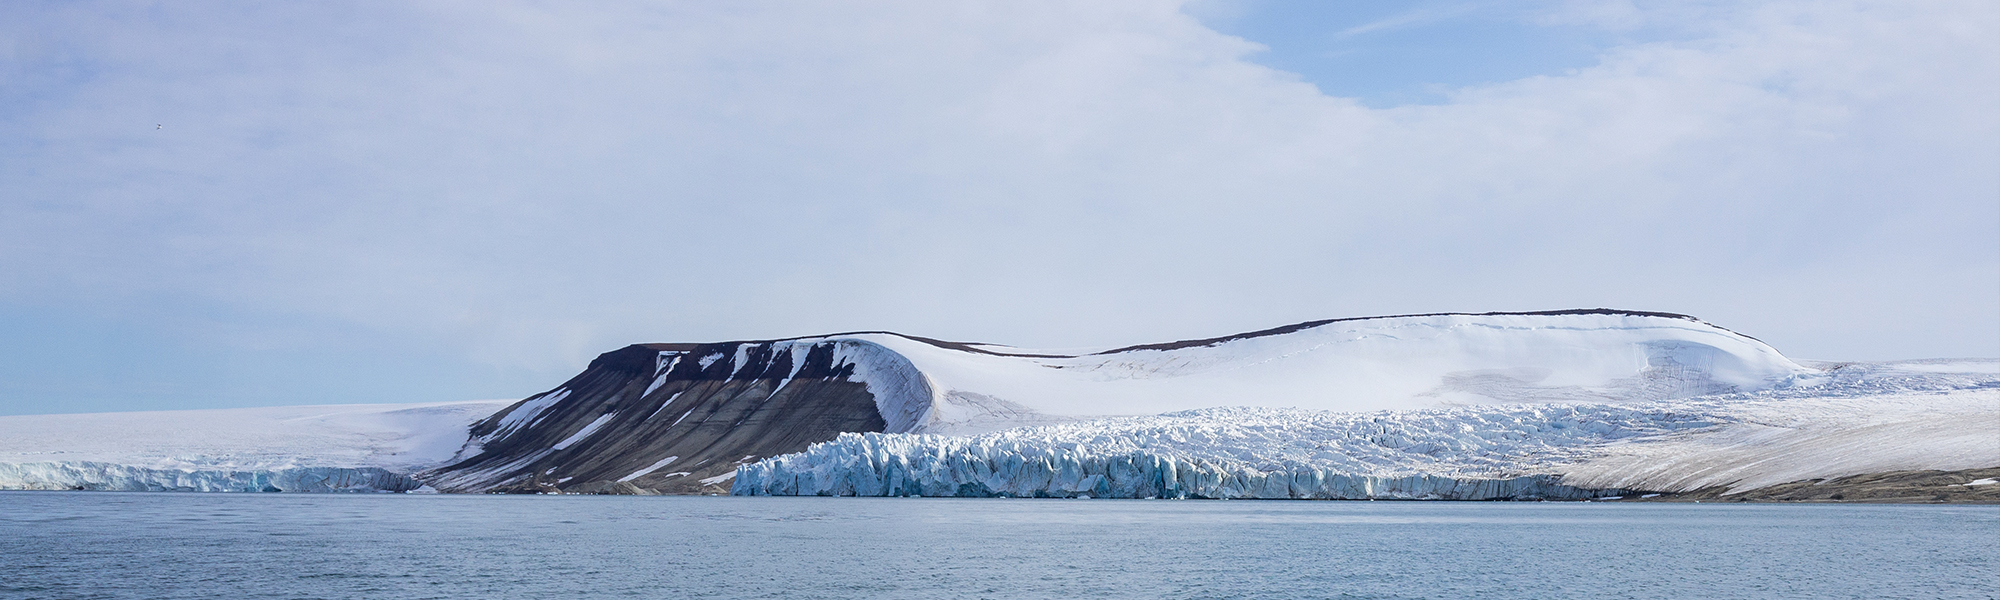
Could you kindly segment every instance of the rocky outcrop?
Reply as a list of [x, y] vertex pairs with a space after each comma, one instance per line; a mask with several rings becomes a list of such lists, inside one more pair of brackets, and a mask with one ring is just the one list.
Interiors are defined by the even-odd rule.
[[450, 492], [727, 493], [729, 477], [738, 465], [766, 457], [794, 452], [849, 431], [883, 431], [886, 424], [863, 376], [854, 342], [790, 340], [709, 344], [641, 344], [603, 354], [578, 375], [554, 390], [525, 399], [472, 426], [470, 442], [450, 464], [418, 475], [439, 489]]

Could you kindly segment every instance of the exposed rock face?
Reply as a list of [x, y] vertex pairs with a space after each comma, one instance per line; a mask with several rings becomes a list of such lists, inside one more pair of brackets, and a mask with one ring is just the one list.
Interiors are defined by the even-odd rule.
[[740, 463], [798, 451], [846, 431], [883, 431], [886, 424], [866, 383], [859, 381], [853, 343], [837, 341], [777, 341], [706, 344], [642, 344], [603, 354], [583, 372], [554, 390], [530, 397], [472, 426], [471, 440], [453, 463], [419, 475], [440, 490], [456, 492], [704, 493], [726, 493], [731, 483], [726, 479]]

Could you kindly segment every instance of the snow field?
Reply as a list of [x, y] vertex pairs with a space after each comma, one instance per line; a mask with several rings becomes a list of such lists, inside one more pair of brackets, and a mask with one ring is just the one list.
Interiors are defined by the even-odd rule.
[[498, 400], [448, 403], [303, 406], [232, 409], [0, 417], [0, 489], [79, 489], [139, 491], [311, 491], [414, 490], [421, 484], [404, 475], [443, 462], [466, 444], [469, 425], [512, 403]]
[[1578, 314], [1427, 315], [1334, 321], [1289, 332], [1165, 348], [1125, 350], [1100, 354], [1060, 355], [1052, 351], [980, 346], [997, 354], [966, 352], [889, 334], [858, 334], [825, 338], [887, 351], [849, 354], [875, 366], [870, 382], [893, 371], [898, 385], [877, 394], [891, 433], [975, 434], [1021, 425], [1238, 405], [1353, 411], [1427, 408], [1445, 405], [1559, 401], [1624, 402], [1762, 390], [1791, 384], [1819, 372], [1790, 361], [1762, 342], [1689, 318], [1621, 313]]

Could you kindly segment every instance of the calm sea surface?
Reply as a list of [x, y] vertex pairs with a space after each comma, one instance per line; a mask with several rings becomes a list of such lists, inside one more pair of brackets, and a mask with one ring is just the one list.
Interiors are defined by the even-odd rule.
[[2000, 507], [1351, 502], [211, 494], [0, 492], [0, 598], [38, 598], [1578, 598], [2000, 598]]

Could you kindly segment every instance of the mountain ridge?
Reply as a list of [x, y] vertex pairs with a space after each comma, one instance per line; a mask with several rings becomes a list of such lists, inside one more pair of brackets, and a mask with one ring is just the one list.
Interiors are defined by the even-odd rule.
[[736, 465], [800, 451], [845, 433], [976, 433], [1026, 425], [1049, 425], [1110, 415], [1137, 415], [1224, 405], [1287, 405], [1346, 410], [1518, 401], [1524, 398], [1583, 401], [1680, 396], [1764, 387], [1806, 371], [1761, 342], [1682, 314], [1597, 308], [1523, 312], [1435, 313], [1317, 320], [1226, 336], [1062, 354], [877, 331], [724, 342], [634, 344], [599, 355], [582, 373], [554, 389], [523, 400], [472, 426], [471, 439], [453, 462], [424, 473], [427, 480], [447, 491], [545, 491], [590, 486], [595, 490], [672, 493], [720, 492]]
[[[200, 491], [426, 491], [502, 493], [980, 495], [1165, 497], [1494, 499], [1646, 497], [1730, 498], [1791, 482], [1841, 479], [1845, 497], [1913, 498], [1914, 488], [1950, 502], [1983, 502], [1994, 490], [1979, 470], [2000, 464], [2000, 360], [1954, 359], [1878, 362], [1794, 362], [1763, 342], [1686, 315], [1610, 308], [1555, 311], [1421, 314], [1317, 320], [1226, 336], [1087, 351], [1022, 349], [885, 332], [860, 332], [735, 342], [634, 344], [603, 353], [562, 385], [522, 400], [0, 417], [0, 489]], [[1818, 497], [1795, 489], [1773, 499]]]

